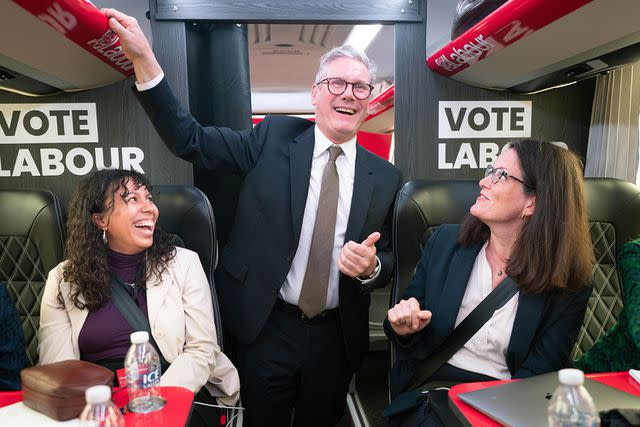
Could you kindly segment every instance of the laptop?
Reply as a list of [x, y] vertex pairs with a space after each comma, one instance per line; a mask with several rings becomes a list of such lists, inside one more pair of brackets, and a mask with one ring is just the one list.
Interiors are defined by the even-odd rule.
[[[547, 425], [547, 408], [553, 392], [559, 384], [557, 371], [478, 390], [459, 394], [461, 400], [496, 421], [507, 426], [527, 427], [525, 426], [538, 427]], [[640, 409], [640, 397], [633, 395], [596, 381], [585, 378], [584, 386], [592, 397], [598, 412], [618, 408]]]

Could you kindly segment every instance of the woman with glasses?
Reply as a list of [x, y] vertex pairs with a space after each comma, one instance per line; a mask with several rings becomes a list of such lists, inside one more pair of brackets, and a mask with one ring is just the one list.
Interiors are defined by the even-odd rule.
[[[395, 342], [398, 356], [391, 373], [391, 390], [393, 395], [400, 393], [385, 412], [393, 426], [440, 425], [428, 407], [424, 390], [460, 382], [521, 378], [556, 370], [566, 366], [584, 315], [591, 288], [585, 285], [590, 281], [593, 256], [587, 222], [581, 163], [571, 151], [548, 143], [530, 140], [521, 140], [507, 145], [480, 181], [477, 199], [461, 225], [444, 225], [438, 228], [426, 244], [415, 274], [402, 300], [388, 311], [385, 329], [388, 336]], [[451, 333], [495, 288], [497, 293], [511, 289], [496, 310], [488, 310], [487, 321], [478, 323], [471, 338], [443, 359], [442, 364], [425, 381], [413, 375], [424, 360], [435, 360], [443, 342]]]

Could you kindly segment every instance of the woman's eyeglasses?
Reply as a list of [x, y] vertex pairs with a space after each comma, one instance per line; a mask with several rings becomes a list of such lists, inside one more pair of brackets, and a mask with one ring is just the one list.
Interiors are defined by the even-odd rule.
[[517, 181], [524, 185], [525, 187], [530, 188], [523, 180], [508, 173], [502, 168], [495, 168], [491, 165], [488, 165], [485, 172], [485, 177], [491, 176], [491, 182], [495, 184], [502, 180], [506, 182], [508, 178], [512, 178]]

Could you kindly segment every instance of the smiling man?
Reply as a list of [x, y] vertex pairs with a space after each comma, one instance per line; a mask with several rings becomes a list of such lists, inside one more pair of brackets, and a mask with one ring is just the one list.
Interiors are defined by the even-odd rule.
[[[365, 58], [360, 57], [359, 53], [345, 46], [341, 49], [336, 49], [322, 58], [320, 68], [316, 76], [316, 83], [312, 88], [312, 103], [315, 107], [315, 113], [316, 123], [321, 132], [334, 143], [339, 144], [354, 139], [358, 131], [368, 114], [369, 98], [372, 88], [369, 83], [372, 78]], [[340, 51], [344, 56], [337, 56]], [[351, 95], [347, 92], [351, 88]]]
[[245, 426], [291, 426], [292, 412], [295, 426], [334, 426], [343, 415], [349, 383], [354, 372], [360, 367], [368, 348], [368, 313], [371, 289], [388, 284], [393, 268], [390, 231], [394, 200], [401, 183], [401, 174], [393, 165], [360, 147], [355, 136], [367, 115], [374, 66], [364, 54], [348, 46], [337, 47], [323, 56], [312, 90], [312, 101], [316, 109], [315, 122], [287, 116], [268, 116], [253, 129], [241, 130], [202, 126], [178, 103], [136, 20], [110, 8], [104, 10], [112, 30], [120, 36], [121, 44], [135, 66], [137, 96], [162, 139], [176, 155], [208, 170], [240, 173], [244, 178], [233, 228], [215, 274], [223, 322], [237, 343], [236, 363], [240, 371]]

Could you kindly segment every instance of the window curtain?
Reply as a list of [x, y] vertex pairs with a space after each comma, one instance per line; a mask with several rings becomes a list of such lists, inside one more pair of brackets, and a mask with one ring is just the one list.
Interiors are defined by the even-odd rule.
[[637, 183], [639, 177], [638, 168], [639, 161], [640, 93], [640, 61], [596, 77], [597, 79], [594, 96], [585, 170], [585, 177], [613, 177]]

